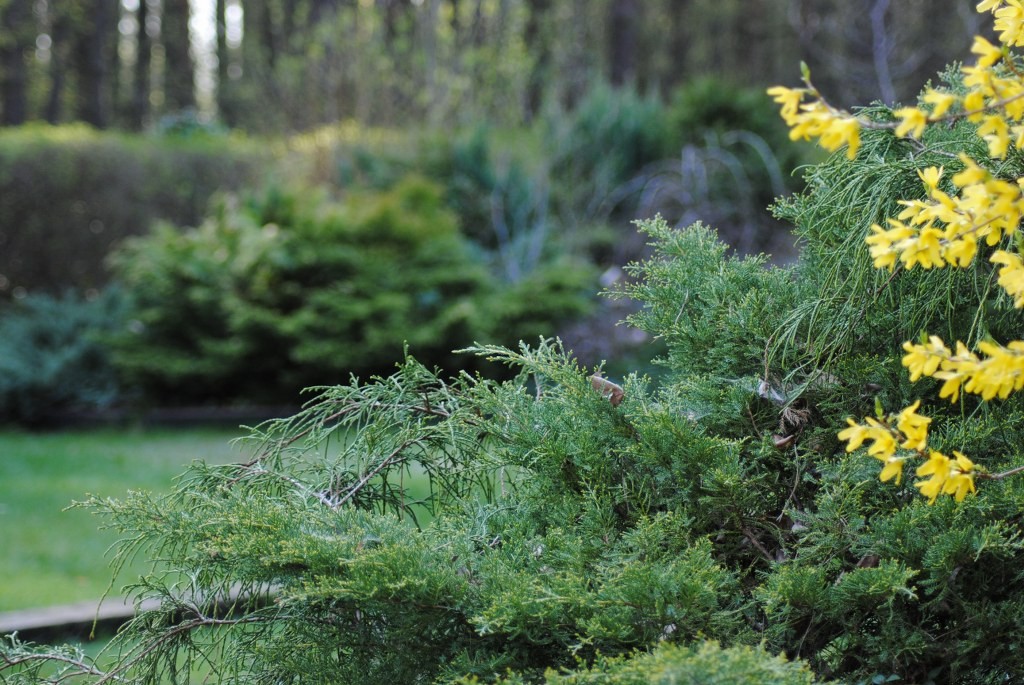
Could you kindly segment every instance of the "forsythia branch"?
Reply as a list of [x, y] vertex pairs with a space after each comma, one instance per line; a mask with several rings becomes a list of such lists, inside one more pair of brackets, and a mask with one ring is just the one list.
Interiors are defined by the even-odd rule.
[[885, 464], [879, 476], [883, 482], [894, 478], [896, 485], [900, 483], [905, 463], [913, 459], [925, 459], [924, 463], [917, 467], [915, 474], [923, 479], [915, 483], [921, 494], [929, 498], [929, 504], [934, 503], [940, 494], [951, 494], [957, 502], [962, 501], [968, 493], [975, 493], [974, 477], [983, 472], [967, 456], [955, 450], [952, 458], [942, 453], [927, 448], [928, 429], [931, 419], [916, 413], [920, 405], [919, 400], [896, 415], [883, 416], [878, 419], [866, 418], [862, 425], [848, 418], [848, 427], [839, 433], [839, 438], [848, 442], [846, 451], [853, 452], [866, 442], [872, 442], [867, 453]]
[[[1011, 147], [1024, 151], [1024, 76], [1014, 61], [1011, 48], [1024, 46], [1024, 3], [1019, 0], [981, 0], [976, 10], [993, 13], [999, 45], [977, 36], [970, 49], [977, 61], [961, 69], [965, 91], [962, 95], [929, 87], [921, 98], [921, 106], [899, 108], [892, 112], [897, 122], [874, 122], [831, 106], [811, 83], [808, 68], [803, 67], [804, 88], [773, 87], [767, 91], [781, 107], [781, 116], [791, 128], [791, 139], [818, 139], [819, 145], [832, 152], [845, 145], [847, 158], [854, 159], [860, 147], [860, 129], [891, 129], [895, 136], [920, 139], [931, 124], [964, 120], [977, 125], [976, 134], [985, 142], [992, 159], [1004, 159]], [[897, 263], [910, 268], [968, 267], [975, 261], [981, 240], [991, 248], [1017, 233], [1024, 217], [1024, 177], [1008, 180], [999, 178], [963, 153], [958, 156], [963, 168], [943, 184], [944, 168], [931, 167], [918, 171], [927, 199], [899, 201], [906, 208], [885, 227], [873, 223], [865, 240], [875, 267], [894, 269]], [[1021, 467], [990, 475], [957, 450], [950, 457], [927, 447], [927, 430], [931, 419], [916, 414], [920, 401], [896, 414], [865, 419], [862, 424], [851, 419], [839, 435], [849, 453], [867, 444], [867, 453], [883, 462], [880, 479], [900, 482], [906, 460], [925, 459], [916, 470], [916, 488], [933, 503], [940, 494], [950, 494], [959, 502], [975, 490], [974, 478], [998, 480], [1024, 471]], [[963, 392], [979, 395], [983, 400], [1003, 399], [1024, 387], [1024, 341], [1018, 340], [1002, 345], [988, 341], [977, 343], [978, 355], [958, 341], [953, 352], [935, 335], [917, 344], [905, 342], [903, 362], [913, 382], [926, 375], [944, 381], [938, 396], [956, 402]], [[996, 248], [988, 260], [999, 267], [997, 284], [1013, 299], [1015, 307], [1024, 308], [1024, 259], [1019, 252]]]

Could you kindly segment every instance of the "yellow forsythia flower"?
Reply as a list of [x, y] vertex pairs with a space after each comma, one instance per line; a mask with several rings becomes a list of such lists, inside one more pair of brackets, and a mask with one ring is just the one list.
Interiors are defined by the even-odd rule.
[[929, 504], [933, 504], [939, 494], [952, 494], [957, 502], [963, 501], [967, 494], [975, 492], [974, 475], [976, 469], [972, 461], [960, 452], [954, 451], [955, 461], [936, 451], [932, 451], [929, 456], [929, 460], [915, 471], [919, 477], [930, 476], [927, 480], [916, 482], [915, 486], [919, 488], [921, 494], [929, 498]]
[[931, 376], [935, 374], [943, 360], [948, 358], [952, 353], [938, 336], [931, 335], [927, 345], [915, 344], [906, 341], [902, 347], [907, 353], [902, 360], [902, 364], [910, 370], [910, 382], [916, 382], [921, 376]]
[[819, 145], [830, 151], [835, 151], [845, 144], [847, 148], [846, 157], [851, 160], [855, 158], [860, 145], [860, 124], [854, 117], [834, 117], [819, 139]]
[[841, 430], [838, 434], [838, 438], [842, 441], [848, 441], [846, 452], [852, 452], [859, 448], [869, 436], [869, 431], [868, 427], [860, 425], [851, 418], [847, 418], [848, 428]]
[[942, 361], [942, 370], [934, 373], [934, 377], [945, 381], [939, 392], [939, 398], [949, 397], [954, 404], [958, 399], [963, 384], [976, 369], [979, 362], [977, 356], [970, 352], [964, 344], [958, 341], [956, 355], [949, 355]]
[[1006, 399], [1011, 392], [1024, 388], [1024, 341], [1013, 341], [1006, 347], [983, 341], [978, 343], [978, 348], [987, 358], [976, 364], [965, 387], [968, 392], [979, 394], [987, 401], [997, 396], [1001, 399]]
[[945, 247], [943, 253], [944, 258], [951, 264], [963, 268], [972, 263], [977, 253], [977, 241], [974, 233], [959, 233], [957, 227], [949, 226], [944, 235]]
[[922, 98], [923, 102], [932, 105], [931, 118], [937, 118], [942, 117], [950, 108], [958, 102], [957, 96], [950, 93], [935, 90], [929, 88]]
[[981, 67], [990, 67], [1000, 60], [1003, 55], [1001, 46], [994, 45], [982, 36], [975, 36], [973, 44], [971, 48], [971, 52], [979, 56], [977, 65]]
[[980, 122], [984, 113], [985, 103], [985, 98], [984, 93], [976, 90], [970, 92], [964, 97], [963, 102], [964, 109], [968, 112], [968, 120], [974, 123]]
[[999, 270], [998, 283], [1014, 300], [1015, 307], [1019, 308], [1024, 307], [1024, 261], [1019, 254], [998, 249], [990, 258], [990, 262], [1003, 265]]
[[943, 489], [943, 493], [953, 495], [956, 502], [962, 502], [967, 494], [976, 492], [973, 473], [975, 469], [973, 462], [959, 451], [953, 451], [956, 458], [955, 466], [951, 470]]
[[895, 130], [895, 135], [899, 137], [905, 137], [908, 133], [915, 138], [920, 138], [928, 122], [928, 115], [923, 111], [914, 107], [906, 107], [895, 110], [893, 114], [902, 120]]
[[866, 421], [873, 429], [869, 437], [873, 439], [872, 445], [868, 447], [868, 454], [880, 458], [887, 458], [892, 456], [896, 451], [897, 447], [897, 443], [892, 431], [887, 427], [870, 418], [866, 418]]
[[911, 241], [901, 253], [900, 259], [908, 269], [918, 265], [927, 270], [933, 267], [941, 267], [946, 264], [942, 256], [943, 248], [942, 241], [943, 233], [930, 225], [921, 229], [918, 233], [915, 240]]
[[925, 186], [927, 190], [932, 191], [936, 190], [939, 182], [943, 174], [944, 168], [931, 166], [923, 170], [918, 170], [918, 174]]
[[804, 95], [807, 91], [804, 89], [792, 89], [781, 86], [777, 86], [768, 89], [767, 94], [771, 96], [775, 102], [782, 105], [780, 113], [785, 122], [789, 125], [794, 125], [798, 119], [799, 109], [801, 103]]
[[902, 479], [903, 467], [906, 457], [899, 457], [893, 456], [885, 459], [885, 465], [879, 475], [880, 480], [885, 482], [895, 477], [895, 484], [899, 485]]
[[849, 442], [845, 451], [851, 452], [857, 449], [866, 441], [873, 442], [868, 448], [868, 454], [884, 461], [895, 454], [897, 447], [897, 443], [892, 430], [888, 427], [871, 418], [866, 418], [866, 425], [858, 424], [852, 419], [847, 419], [848, 427], [838, 433], [838, 439]]
[[928, 427], [932, 419], [916, 413], [922, 401], [918, 400], [912, 405], [902, 410], [898, 416], [896, 425], [897, 429], [905, 438], [901, 444], [902, 448], [921, 452], [926, 449], [928, 436]]
[[948, 457], [936, 451], [932, 451], [927, 462], [916, 469], [916, 474], [921, 477], [930, 476], [927, 480], [915, 483], [921, 494], [929, 498], [929, 504], [933, 504], [945, 485], [951, 471], [951, 462]]
[[975, 9], [980, 13], [991, 10], [993, 11], [998, 8], [1002, 4], [1003, 0], [981, 0]]
[[994, 13], [996, 18], [994, 28], [999, 34], [999, 42], [1009, 46], [1024, 46], [1024, 8], [1018, 0], [1011, 0], [1010, 4], [996, 9]]
[[977, 129], [977, 134], [985, 140], [988, 145], [990, 155], [994, 158], [1001, 159], [1005, 157], [1010, 144], [1009, 125], [1002, 116], [993, 114], [983, 117], [981, 126]]
[[916, 233], [912, 228], [897, 220], [889, 219], [887, 221], [891, 228], [887, 230], [876, 224], [871, 226], [872, 234], [865, 239], [870, 248], [870, 252], [875, 268], [893, 268], [906, 241], [910, 240]]
[[959, 160], [965, 165], [964, 169], [953, 176], [952, 180], [955, 185], [962, 188], [971, 185], [982, 183], [990, 178], [989, 172], [980, 166], [964, 153], [959, 153]]

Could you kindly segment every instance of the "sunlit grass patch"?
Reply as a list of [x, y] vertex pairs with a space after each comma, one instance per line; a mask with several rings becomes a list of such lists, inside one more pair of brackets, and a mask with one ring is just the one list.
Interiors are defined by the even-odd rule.
[[[239, 460], [239, 452], [229, 441], [243, 434], [242, 429], [225, 427], [151, 430], [115, 429], [29, 433], [10, 430], [0, 432], [0, 529], [3, 542], [0, 557], [0, 611], [99, 599], [110, 584], [110, 573], [104, 553], [116, 539], [116, 532], [99, 529], [103, 522], [82, 509], [66, 509], [73, 501], [85, 499], [87, 495], [118, 498], [130, 490], [168, 491], [190, 461], [201, 459], [215, 464]], [[141, 558], [127, 568], [112, 590], [116, 592], [147, 566]]]

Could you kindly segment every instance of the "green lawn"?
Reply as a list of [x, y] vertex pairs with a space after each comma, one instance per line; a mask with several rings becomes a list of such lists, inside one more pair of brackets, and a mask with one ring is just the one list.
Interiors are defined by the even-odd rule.
[[[64, 510], [72, 501], [85, 499], [88, 494], [119, 497], [131, 489], [166, 491], [188, 463], [196, 459], [220, 463], [240, 460], [241, 455], [228, 441], [243, 434], [240, 428], [211, 428], [141, 429], [128, 428], [46, 433], [31, 433], [8, 430], [0, 431], [0, 579], [0, 611], [99, 599], [109, 583], [110, 575], [105, 551], [116, 540], [116, 533], [97, 529], [102, 522], [83, 509]], [[131, 579], [129, 568], [114, 586], [114, 592]], [[134, 569], [145, 568], [142, 559]]]

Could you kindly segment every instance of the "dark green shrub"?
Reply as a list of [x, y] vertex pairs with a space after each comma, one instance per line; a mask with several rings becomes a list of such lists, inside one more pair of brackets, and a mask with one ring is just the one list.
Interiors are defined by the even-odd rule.
[[[589, 223], [608, 214], [608, 200], [621, 186], [643, 170], [646, 165], [675, 156], [678, 151], [671, 136], [665, 108], [657, 98], [640, 96], [630, 89], [618, 89], [602, 86], [593, 89], [581, 103], [567, 116], [547, 122], [545, 149], [549, 151], [550, 171], [554, 186], [552, 192], [556, 212], [569, 226]], [[629, 217], [631, 206], [627, 206], [621, 214]]]
[[411, 176], [388, 192], [351, 192], [342, 203], [329, 202], [322, 194], [273, 190], [241, 201], [226, 197], [199, 227], [185, 232], [165, 224], [148, 237], [129, 240], [114, 258], [115, 271], [136, 298], [138, 331], [119, 338], [116, 347], [118, 366], [156, 401], [283, 401], [307, 386], [388, 371], [407, 345], [429, 364], [454, 369], [459, 365], [451, 351], [477, 340], [506, 340], [552, 332], [559, 321], [586, 311], [593, 287], [591, 270], [570, 263], [536, 273], [513, 285], [491, 277], [479, 253], [460, 235], [453, 215], [443, 205], [440, 188]]
[[127, 309], [125, 298], [116, 290], [110, 290], [89, 300], [69, 291], [59, 297], [37, 294], [6, 305], [0, 310], [0, 421], [37, 422], [60, 410], [98, 409], [114, 404], [120, 397], [118, 379], [104, 338], [120, 331], [126, 323]]
[[[706, 145], [710, 134], [720, 137], [731, 132], [749, 132], [762, 140], [765, 147], [761, 149], [748, 148], [741, 153], [743, 161], [765, 173], [766, 160], [756, 158], [763, 155], [773, 158], [782, 172], [787, 176], [800, 166], [811, 160], [822, 161], [820, 154], [806, 146], [789, 140], [788, 129], [778, 115], [777, 107], [762, 90], [736, 86], [720, 79], [700, 78], [676, 88], [672, 94], [666, 115], [672, 147], [680, 148], [687, 145]], [[759, 179], [771, 191], [772, 179]], [[778, 192], [765, 198], [771, 201]]]
[[241, 187], [262, 176], [261, 165], [269, 156], [255, 147], [226, 137], [147, 137], [97, 132], [81, 126], [56, 127], [34, 126], [0, 130], [0, 298], [9, 298], [11, 294], [41, 290], [56, 294], [69, 287], [83, 289], [103, 287], [109, 276], [103, 262], [113, 246], [125, 237], [146, 233], [157, 218], [191, 226], [201, 218], [213, 192]]
[[790, 225], [775, 219], [765, 210], [774, 200], [802, 187], [802, 181], [793, 174], [799, 166], [822, 159], [815, 151], [791, 141], [774, 104], [762, 90], [739, 87], [717, 79], [703, 78], [679, 87], [674, 93], [666, 113], [675, 158], [671, 164], [653, 170], [644, 189], [647, 199], [641, 201], [642, 216], [651, 216], [655, 210], [682, 227], [698, 220], [717, 227], [724, 241], [743, 254], [767, 253], [786, 260], [792, 256]]

